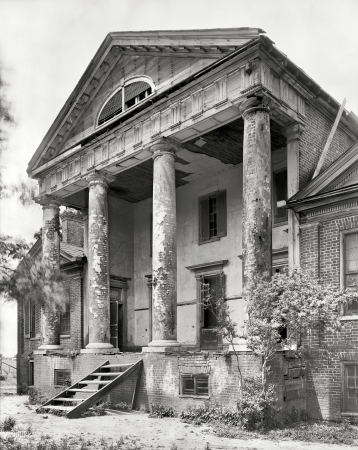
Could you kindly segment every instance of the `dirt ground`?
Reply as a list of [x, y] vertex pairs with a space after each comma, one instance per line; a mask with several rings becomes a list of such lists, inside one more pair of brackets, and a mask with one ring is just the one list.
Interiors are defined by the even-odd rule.
[[49, 414], [35, 414], [35, 406], [25, 405], [28, 400], [28, 396], [10, 395], [0, 395], [0, 421], [9, 416], [14, 416], [20, 425], [31, 425], [33, 433], [50, 435], [56, 440], [67, 437], [81, 436], [87, 440], [93, 438], [112, 438], [116, 440], [127, 436], [137, 440], [143, 449], [170, 449], [174, 442], [179, 450], [204, 450], [207, 442], [212, 450], [216, 449], [257, 450], [289, 449], [296, 450], [321, 450], [350, 449], [355, 447], [346, 446], [289, 441], [276, 442], [258, 439], [244, 440], [221, 438], [212, 435], [209, 426], [197, 427], [183, 423], [178, 419], [169, 418], [157, 419], [149, 418], [147, 414], [136, 412], [131, 413], [121, 412], [106, 415], [74, 419], [69, 419]]

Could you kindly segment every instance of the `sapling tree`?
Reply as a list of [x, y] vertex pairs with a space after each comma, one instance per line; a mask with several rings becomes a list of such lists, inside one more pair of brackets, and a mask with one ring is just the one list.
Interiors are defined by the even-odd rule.
[[[274, 274], [270, 280], [264, 277], [257, 277], [250, 282], [245, 291], [245, 299], [248, 305], [247, 309], [248, 317], [245, 324], [245, 337], [247, 346], [253, 353], [261, 357], [262, 363], [261, 377], [263, 391], [267, 384], [267, 375], [270, 369], [269, 365], [277, 350], [284, 350], [297, 343], [297, 337], [301, 332], [304, 336], [308, 331], [320, 330], [340, 331], [342, 324], [340, 320], [342, 313], [349, 303], [358, 298], [358, 292], [337, 289], [335, 286], [323, 284], [310, 273], [298, 269], [288, 272]], [[283, 337], [281, 332], [285, 327], [288, 331], [287, 336]], [[302, 356], [301, 349], [297, 349], [298, 356]]]
[[216, 321], [216, 325], [213, 329], [215, 332], [230, 344], [235, 355], [239, 377], [239, 391], [241, 391], [243, 380], [242, 374], [240, 366], [239, 357], [234, 345], [234, 340], [239, 337], [237, 323], [232, 319], [230, 310], [225, 298], [225, 293], [224, 276], [220, 275], [216, 290], [214, 290], [206, 283], [202, 283], [202, 302], [204, 309], [208, 309], [215, 317]]

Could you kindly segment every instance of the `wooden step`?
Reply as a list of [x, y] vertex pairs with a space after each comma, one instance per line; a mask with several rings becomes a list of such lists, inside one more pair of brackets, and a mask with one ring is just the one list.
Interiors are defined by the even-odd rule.
[[101, 384], [105, 385], [106, 384], [111, 383], [111, 380], [101, 381], [103, 380], [84, 380], [86, 381], [81, 381], [77, 384], [83, 385], [94, 384]]
[[73, 406], [55, 405], [45, 405], [47, 406], [42, 406], [43, 409], [59, 410], [66, 411], [70, 411], [76, 407], [77, 406]]
[[79, 389], [68, 389], [67, 392], [77, 392], [90, 393], [94, 393], [98, 391], [94, 389], [77, 388]]
[[120, 367], [124, 367], [128, 368], [134, 364], [131, 363], [127, 363], [129, 364], [110, 364], [102, 366], [102, 368], [107, 368]]
[[60, 401], [77, 402], [81, 402], [85, 400], [83, 399], [77, 399], [69, 397], [57, 397], [59, 398], [54, 398], [53, 401]]
[[90, 374], [92, 376], [115, 376], [115, 377], [122, 374], [124, 372], [98, 372]]

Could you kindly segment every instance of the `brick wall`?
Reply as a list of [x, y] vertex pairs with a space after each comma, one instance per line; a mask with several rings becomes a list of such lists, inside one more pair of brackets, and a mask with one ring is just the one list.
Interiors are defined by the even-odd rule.
[[[330, 132], [333, 125], [333, 121], [329, 119], [321, 112], [308, 102], [306, 102], [306, 114], [305, 127], [300, 140], [300, 156], [299, 179], [300, 190], [311, 180], [324, 147], [327, 141]], [[323, 171], [355, 142], [342, 128], [338, 127], [335, 134], [321, 171]]]
[[[217, 404], [235, 407], [238, 394], [238, 374], [234, 355], [226, 356], [219, 354], [204, 352], [184, 352], [179, 354], [149, 353], [131, 353], [115, 355], [81, 354], [71, 358], [64, 355], [35, 355], [35, 387], [48, 396], [54, 395], [58, 389], [54, 387], [54, 369], [70, 369], [72, 382], [79, 380], [108, 360], [112, 363], [129, 363], [143, 359], [143, 368], [139, 388], [136, 407], [143, 410], [149, 410], [151, 404], [159, 403], [167, 407], [172, 407], [176, 411], [182, 410], [189, 406], [198, 406], [208, 402], [213, 405]], [[280, 404], [286, 409], [290, 409], [294, 406], [299, 409], [305, 408], [305, 397], [295, 398], [290, 401], [284, 401], [285, 389], [284, 375], [288, 379], [293, 368], [297, 366], [297, 360], [288, 360], [283, 353], [278, 353], [271, 365], [270, 381], [274, 381], [277, 386], [277, 396]], [[180, 376], [185, 373], [209, 373], [209, 399], [180, 396]], [[131, 404], [133, 394], [136, 382], [136, 376], [131, 376], [103, 399], [113, 405], [123, 402]], [[244, 376], [258, 375], [260, 368], [260, 359], [249, 352], [240, 354], [240, 366]]]
[[[312, 417], [324, 419], [337, 420], [341, 419], [342, 373], [342, 367], [346, 361], [358, 361], [358, 353], [356, 349], [358, 345], [358, 320], [351, 319], [343, 322], [342, 332], [322, 332], [315, 330], [306, 338], [311, 350], [310, 359], [307, 366], [307, 410]], [[318, 272], [324, 283], [339, 287], [340, 279], [341, 231], [358, 228], [358, 215], [351, 215], [348, 208], [341, 216], [333, 218], [322, 217], [319, 223], [320, 215], [315, 216], [316, 223], [311, 226], [307, 224], [301, 228], [301, 263], [304, 268], [318, 268]]]
[[66, 209], [61, 215], [62, 235], [62, 240], [63, 242], [83, 248], [84, 244], [84, 229], [83, 218], [81, 214], [75, 210], [70, 209]]

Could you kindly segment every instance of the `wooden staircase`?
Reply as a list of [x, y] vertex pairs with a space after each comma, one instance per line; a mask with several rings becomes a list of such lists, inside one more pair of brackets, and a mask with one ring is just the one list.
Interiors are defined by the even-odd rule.
[[139, 362], [127, 364], [109, 364], [108, 360], [94, 370], [85, 377], [63, 391], [59, 393], [36, 409], [36, 413], [42, 410], [49, 411], [61, 411], [66, 413], [67, 418], [77, 418], [111, 391], [115, 387], [137, 371], [137, 379], [132, 401], [132, 410], [135, 406], [135, 402], [137, 394], [140, 374], [141, 374], [142, 360], [137, 361]]

